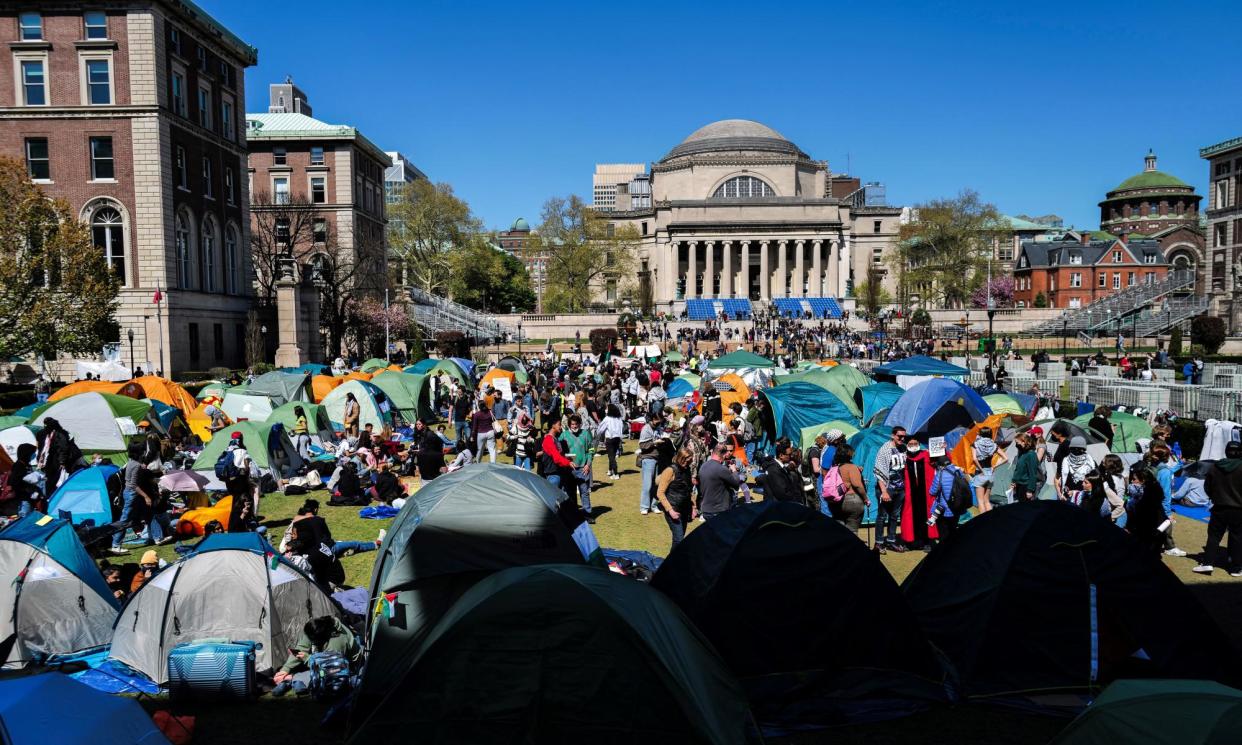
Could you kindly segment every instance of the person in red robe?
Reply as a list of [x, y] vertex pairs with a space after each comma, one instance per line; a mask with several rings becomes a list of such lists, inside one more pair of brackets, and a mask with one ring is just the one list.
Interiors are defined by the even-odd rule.
[[935, 472], [928, 452], [915, 440], [910, 440], [907, 444], [907, 457], [905, 467], [905, 484], [906, 496], [902, 509], [902, 515], [900, 528], [902, 540], [913, 549], [930, 547], [932, 539], [939, 538], [936, 524], [928, 525], [931, 509], [934, 501], [929, 493]]

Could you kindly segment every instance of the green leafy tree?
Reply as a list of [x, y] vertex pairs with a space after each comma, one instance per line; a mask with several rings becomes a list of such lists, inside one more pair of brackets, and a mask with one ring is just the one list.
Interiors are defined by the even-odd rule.
[[1207, 354], [1216, 354], [1224, 343], [1226, 339], [1226, 327], [1223, 319], [1216, 316], [1196, 316], [1191, 323], [1191, 336], [1196, 344], [1202, 345]]
[[473, 237], [463, 250], [455, 252], [452, 257], [452, 278], [448, 287], [454, 301], [485, 312], [507, 313], [513, 310], [524, 312], [535, 308], [536, 298], [525, 264], [519, 259], [493, 245], [481, 234]]
[[633, 226], [615, 226], [575, 195], [567, 198], [554, 197], [544, 204], [540, 229], [531, 237], [528, 250], [546, 255], [547, 279], [543, 307], [548, 311], [569, 313], [586, 311], [609, 282], [615, 282], [620, 297], [626, 293], [626, 287], [633, 282], [640, 236]]
[[858, 306], [868, 318], [875, 318], [883, 307], [892, 302], [891, 295], [883, 285], [883, 277], [874, 264], [869, 263], [866, 274], [865, 279], [854, 287], [854, 296]]
[[931, 317], [928, 311], [923, 308], [917, 308], [911, 316], [911, 324], [917, 327], [930, 327], [932, 323]]
[[1048, 307], [1048, 299], [1044, 293], [1040, 292], [1036, 296], [1033, 301], [1033, 306], [1036, 308], [1044, 308]]
[[1173, 327], [1170, 337], [1168, 352], [1170, 357], [1177, 357], [1182, 354], [1183, 338], [1181, 326]]
[[481, 231], [481, 223], [473, 214], [468, 204], [455, 195], [450, 185], [419, 180], [404, 186], [397, 201], [386, 206], [388, 248], [395, 260], [393, 270], [400, 285], [416, 287], [432, 294], [445, 293], [453, 279], [453, 253], [470, 244]]
[[28, 179], [24, 163], [0, 156], [0, 340], [0, 355], [10, 356], [39, 353], [50, 359], [59, 353], [97, 353], [106, 342], [119, 340], [119, 328], [115, 320], [119, 282], [100, 249], [94, 245], [88, 226], [76, 219], [66, 202], [50, 199]]
[[972, 292], [982, 279], [981, 272], [996, 241], [1008, 233], [1000, 214], [994, 205], [982, 201], [976, 191], [966, 190], [954, 198], [933, 200], [915, 207], [917, 218], [901, 227], [900, 242], [892, 257], [898, 277], [899, 290], [904, 298], [913, 291], [919, 291], [934, 299], [936, 304], [946, 308], [961, 308], [968, 302]]

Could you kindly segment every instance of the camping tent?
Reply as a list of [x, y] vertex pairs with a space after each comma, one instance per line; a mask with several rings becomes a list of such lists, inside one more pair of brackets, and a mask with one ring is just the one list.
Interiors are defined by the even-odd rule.
[[132, 379], [129, 383], [141, 386], [145, 398], [155, 399], [178, 409], [183, 413], [187, 413], [196, 407], [196, 399], [184, 387], [167, 379], [152, 375]]
[[873, 371], [874, 378], [880, 382], [892, 382], [908, 389], [921, 382], [934, 377], [944, 377], [961, 380], [969, 377], [969, 370], [935, 358], [924, 355], [917, 355], [875, 367]]
[[340, 377], [345, 381], [357, 380], [367, 382], [373, 377], [373, 374], [360, 371], [352, 371]]
[[849, 408], [834, 394], [816, 385], [803, 382], [793, 382], [761, 390], [759, 395], [767, 399], [768, 405], [762, 416], [762, 424], [770, 439], [785, 437], [797, 440], [805, 427], [831, 420], [841, 420], [853, 423], [858, 421]]
[[87, 392], [40, 407], [31, 423], [41, 427], [48, 418], [55, 419], [69, 432], [80, 449], [89, 452], [121, 452], [127, 448], [127, 436], [137, 433], [137, 423], [145, 418], [151, 407], [147, 402], [118, 395], [94, 392]]
[[803, 428], [798, 438], [793, 441], [804, 451], [814, 444], [816, 437], [833, 429], [840, 430], [847, 439], [859, 431], [858, 427], [851, 423], [839, 420], [833, 420], [808, 426]]
[[329, 393], [321, 402], [335, 428], [343, 428], [345, 402], [348, 394], [353, 393], [360, 406], [359, 428], [370, 423], [378, 433], [392, 420], [389, 410], [390, 403], [383, 391], [371, 383], [358, 380], [347, 380]]
[[425, 376], [416, 374], [386, 370], [376, 375], [370, 383], [385, 393], [394, 408], [399, 411], [403, 419], [410, 422], [420, 419], [430, 420], [434, 418], [430, 397], [430, 390]]
[[[688, 534], [658, 569], [650, 585], [668, 595], [703, 633], [742, 682], [761, 722], [768, 724], [790, 705], [808, 698], [835, 700], [900, 694], [929, 699], [944, 698], [943, 672], [927, 639], [909, 622], [910, 608], [887, 570], [859, 538], [829, 517], [796, 503], [766, 501], [731, 509]], [[848, 643], [843, 643], [842, 629], [854, 629], [860, 633], [848, 633]], [[781, 721], [792, 728], [807, 721]], [[836, 707], [825, 707], [832, 717], [840, 714]]]
[[854, 417], [859, 417], [863, 414], [856, 392], [872, 383], [869, 379], [855, 368], [847, 365], [832, 367], [824, 367], [816, 365], [806, 372], [774, 377], [773, 384], [784, 385], [795, 382], [810, 383], [831, 392], [844, 403]]
[[339, 608], [311, 579], [277, 553], [262, 536], [254, 533], [224, 533], [210, 535], [197, 545], [193, 552], [159, 571], [132, 596], [122, 610], [112, 637], [111, 657], [126, 664], [158, 684], [167, 683], [167, 658], [174, 645], [225, 636], [233, 641], [257, 641], [255, 670], [278, 668], [310, 618], [341, 615]]
[[[1112, 452], [1121, 453], [1132, 453], [1141, 452], [1139, 440], [1152, 438], [1152, 426], [1144, 419], [1125, 412], [1111, 412], [1109, 420], [1113, 428], [1113, 440], [1111, 446]], [[1083, 428], [1088, 429], [1092, 414], [1088, 413], [1071, 420]]]
[[1213, 681], [1189, 680], [1120, 680], [1110, 685], [1079, 717], [1057, 736], [1051, 745], [1166, 745], [1170, 743], [1185, 745], [1228, 745], [1238, 742], [1242, 727], [1242, 691]]
[[319, 403], [335, 388], [345, 382], [344, 378], [331, 375], [315, 375], [311, 378], [312, 398], [314, 402]]
[[961, 526], [953, 540], [937, 545], [902, 585], [918, 623], [954, 665], [966, 697], [1024, 696], [1038, 692], [1091, 693], [1111, 680], [1124, 677], [1206, 678], [1230, 682], [1242, 667], [1228, 640], [1189, 590], [1155, 554], [1147, 553], [1122, 529], [1074, 505], [1054, 500], [1017, 503], [987, 512]]
[[118, 604], [99, 571], [79, 540], [70, 522], [32, 511], [0, 532], [0, 576], [8, 578], [0, 584], [0, 667], [20, 667], [44, 655], [72, 653], [106, 644], [116, 617]]
[[94, 380], [82, 380], [67, 384], [50, 393], [47, 400], [49, 402], [57, 401], [87, 392], [100, 392], [114, 394], [126, 383], [122, 382], [113, 382]]
[[64, 513], [69, 513], [72, 523], [76, 525], [81, 524], [89, 520], [96, 526], [102, 526], [114, 522], [110, 496], [109, 481], [113, 479], [118, 495], [120, 491], [119, 485], [113, 478], [121, 469], [108, 463], [78, 470], [68, 477], [49, 499], [48, 514], [60, 517]]
[[575, 540], [574, 530], [591, 537], [590, 529], [572, 509], [560, 509], [567, 495], [534, 473], [510, 466], [482, 463], [433, 479], [412, 495], [388, 529], [388, 533], [374, 563], [370, 589], [371, 606], [383, 600], [392, 612], [368, 617], [372, 653], [356, 704], [366, 712], [408, 673], [408, 662], [417, 652], [424, 637], [462, 593], [489, 574], [512, 566], [557, 563], [583, 563], [584, 555]]
[[516, 389], [515, 377], [515, 373], [499, 367], [494, 367], [485, 374], [479, 382], [477, 386], [479, 390], [484, 390], [488, 385], [496, 386], [496, 381], [500, 379], [508, 380], [509, 390], [512, 391]]
[[990, 411], [986, 403], [979, 394], [957, 381], [940, 378], [933, 378], [924, 381], [909, 389], [892, 407], [884, 423], [890, 427], [899, 425], [905, 427], [912, 437], [927, 437], [942, 436], [959, 425], [968, 428], [984, 420]]
[[[731, 407], [734, 403], [746, 404], [751, 396], [751, 390], [740, 376], [733, 373], [726, 373], [711, 380], [709, 384], [719, 394], [721, 409], [721, 420], [726, 424], [730, 423], [734, 416]], [[702, 407], [704, 401], [700, 400], [698, 404]]]
[[305, 363], [299, 366], [282, 368], [279, 371], [287, 373], [302, 373], [313, 376], [327, 373], [330, 374], [330, 366], [320, 363]]
[[471, 387], [471, 377], [456, 360], [459, 358], [439, 359], [428, 358], [405, 368], [404, 372], [428, 375], [436, 375], [443, 373], [454, 379], [463, 387]]
[[874, 383], [860, 389], [857, 394], [862, 413], [862, 422], [864, 426], [869, 426], [873, 423], [879, 423], [883, 421], [881, 414], [886, 416], [888, 410], [904, 395], [905, 390], [893, 383]]
[[385, 360], [377, 358], [370, 358], [362, 363], [362, 365], [358, 368], [365, 373], [374, 373], [388, 367], [389, 362]]
[[248, 420], [261, 422], [267, 420], [276, 404], [267, 395], [256, 392], [249, 393], [239, 392], [239, 388], [233, 388], [224, 393], [222, 402], [218, 406], [223, 411], [234, 421]]
[[37, 445], [34, 428], [24, 424], [13, 425], [0, 430], [0, 444], [11, 459], [15, 459], [18, 447], [22, 444]]
[[862, 429], [854, 435], [848, 437], [847, 441], [855, 451], [853, 462], [859, 465], [867, 492], [871, 497], [871, 503], [865, 509], [862, 524], [873, 524], [878, 507], [876, 495], [874, 462], [879, 450], [891, 437], [891, 426], [876, 425]]
[[304, 372], [292, 372], [272, 371], [257, 377], [253, 382], [231, 389], [231, 391], [238, 393], [258, 394], [268, 397], [274, 407], [292, 401], [309, 401], [311, 397], [310, 388], [310, 375]]
[[102, 692], [59, 672], [46, 673], [0, 681], [0, 740], [6, 744], [35, 743], [61, 743], [77, 745], [168, 745], [168, 741], [136, 700]]
[[405, 372], [417, 374], [427, 374], [440, 360], [432, 358], [425, 358], [403, 368]]
[[149, 404], [151, 408], [148, 414], [148, 422], [158, 431], [167, 433], [177, 421], [182, 419], [181, 411], [173, 406], [153, 398], [144, 398], [143, 401]]
[[282, 424], [286, 433], [292, 438], [297, 418], [295, 409], [301, 407], [306, 417], [309, 433], [313, 437], [318, 437], [324, 444], [333, 441], [333, 429], [329, 418], [325, 409], [320, 405], [303, 402], [291, 402], [275, 408], [267, 420], [268, 423], [277, 422]]
[[[1024, 424], [1028, 419], [1022, 415], [991, 413], [983, 420], [963, 432], [961, 436], [953, 443], [945, 442], [949, 449], [950, 460], [969, 474], [973, 475], [974, 471], [973, 464], [974, 460], [971, 451], [981, 429], [986, 427], [992, 430], [993, 438], [999, 442], [1002, 429], [1019, 421]], [[1016, 455], [1016, 451], [1012, 453], [1006, 449], [1006, 456]]]
[[499, 360], [497, 366], [503, 369], [508, 370], [514, 373], [516, 381], [520, 384], [526, 384], [529, 379], [529, 374], [525, 365], [518, 357], [511, 355], [506, 355]]
[[[214, 405], [218, 407], [219, 399], [211, 399], [212, 403], [205, 401], [199, 404], [186, 418], [186, 423], [192, 433], [198, 436], [204, 443], [210, 441], [213, 435], [210, 428], [211, 424], [211, 417], [207, 415], [206, 410], [207, 406]], [[226, 423], [234, 423], [226, 416]]]
[[703, 373], [704, 380], [709, 381], [723, 374], [732, 373], [742, 378], [750, 389], [755, 390], [769, 386], [778, 368], [774, 361], [745, 350], [740, 349], [708, 362]]
[[284, 426], [278, 422], [242, 421], [222, 429], [207, 443], [194, 461], [193, 470], [208, 473], [214, 479], [214, 467], [222, 452], [228, 447], [234, 433], [240, 433], [243, 438], [243, 444], [254, 463], [258, 468], [270, 471], [276, 474], [300, 468], [302, 461], [290, 439]]
[[1029, 417], [1031, 412], [1025, 409], [1021, 403], [1011, 395], [1005, 394], [992, 394], [983, 397], [986, 402], [993, 413], [1000, 414], [1005, 414], [1005, 413]]
[[668, 399], [678, 399], [692, 394], [698, 389], [701, 382], [700, 376], [689, 373], [684, 373], [671, 381], [666, 391]]
[[[351, 744], [373, 743], [397, 732], [410, 741], [481, 742], [521, 741], [534, 742], [626, 742], [745, 743], [750, 717], [740, 688], [703, 637], [664, 596], [641, 583], [591, 566], [517, 566], [486, 577], [463, 594], [434, 628], [419, 651], [402, 660], [396, 673], [383, 675], [382, 705], [353, 714]], [[618, 705], [618, 694], [623, 698], [641, 691], [642, 706]], [[375, 653], [368, 664], [362, 686], [373, 686]]]

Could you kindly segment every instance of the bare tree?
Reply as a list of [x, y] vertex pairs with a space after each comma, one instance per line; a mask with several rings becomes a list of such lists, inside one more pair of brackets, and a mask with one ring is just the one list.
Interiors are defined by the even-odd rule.
[[352, 320], [352, 308], [357, 299], [368, 294], [374, 296], [383, 294], [385, 276], [383, 258], [384, 242], [362, 231], [355, 231], [353, 248], [341, 246], [334, 229], [329, 228], [322, 242], [317, 243], [313, 252], [306, 259], [303, 271], [308, 271], [320, 294], [320, 322], [328, 337], [329, 354], [339, 353]]
[[316, 242], [329, 232], [326, 216], [303, 196], [290, 196], [284, 200], [274, 200], [268, 192], [253, 194], [251, 205], [251, 251], [255, 274], [256, 292], [260, 304], [271, 305], [275, 303], [276, 285], [280, 277], [280, 267], [283, 259], [291, 258], [301, 266], [317, 251]]

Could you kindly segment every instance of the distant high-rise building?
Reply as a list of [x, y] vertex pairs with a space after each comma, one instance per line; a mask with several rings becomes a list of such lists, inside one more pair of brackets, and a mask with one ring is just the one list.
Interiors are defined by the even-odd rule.
[[592, 201], [592, 208], [601, 211], [613, 211], [616, 207], [618, 191], [620, 186], [631, 182], [636, 177], [647, 172], [646, 164], [596, 164], [593, 178]]
[[1203, 270], [1198, 275], [1207, 277], [1201, 284], [1211, 299], [1213, 313], [1225, 318], [1234, 334], [1242, 327], [1242, 137], [1235, 137], [1200, 149], [1200, 157], [1208, 161], [1209, 197], [1206, 213], [1206, 250]]
[[400, 199], [400, 192], [406, 185], [419, 180], [428, 180], [426, 175], [399, 152], [390, 151], [386, 153], [392, 162], [391, 166], [386, 169], [384, 174], [385, 200], [388, 204], [392, 204]]
[[283, 113], [297, 113], [310, 117], [314, 115], [305, 93], [293, 83], [291, 77], [287, 77], [284, 83], [273, 84], [269, 85], [269, 104], [268, 113], [278, 114]]

